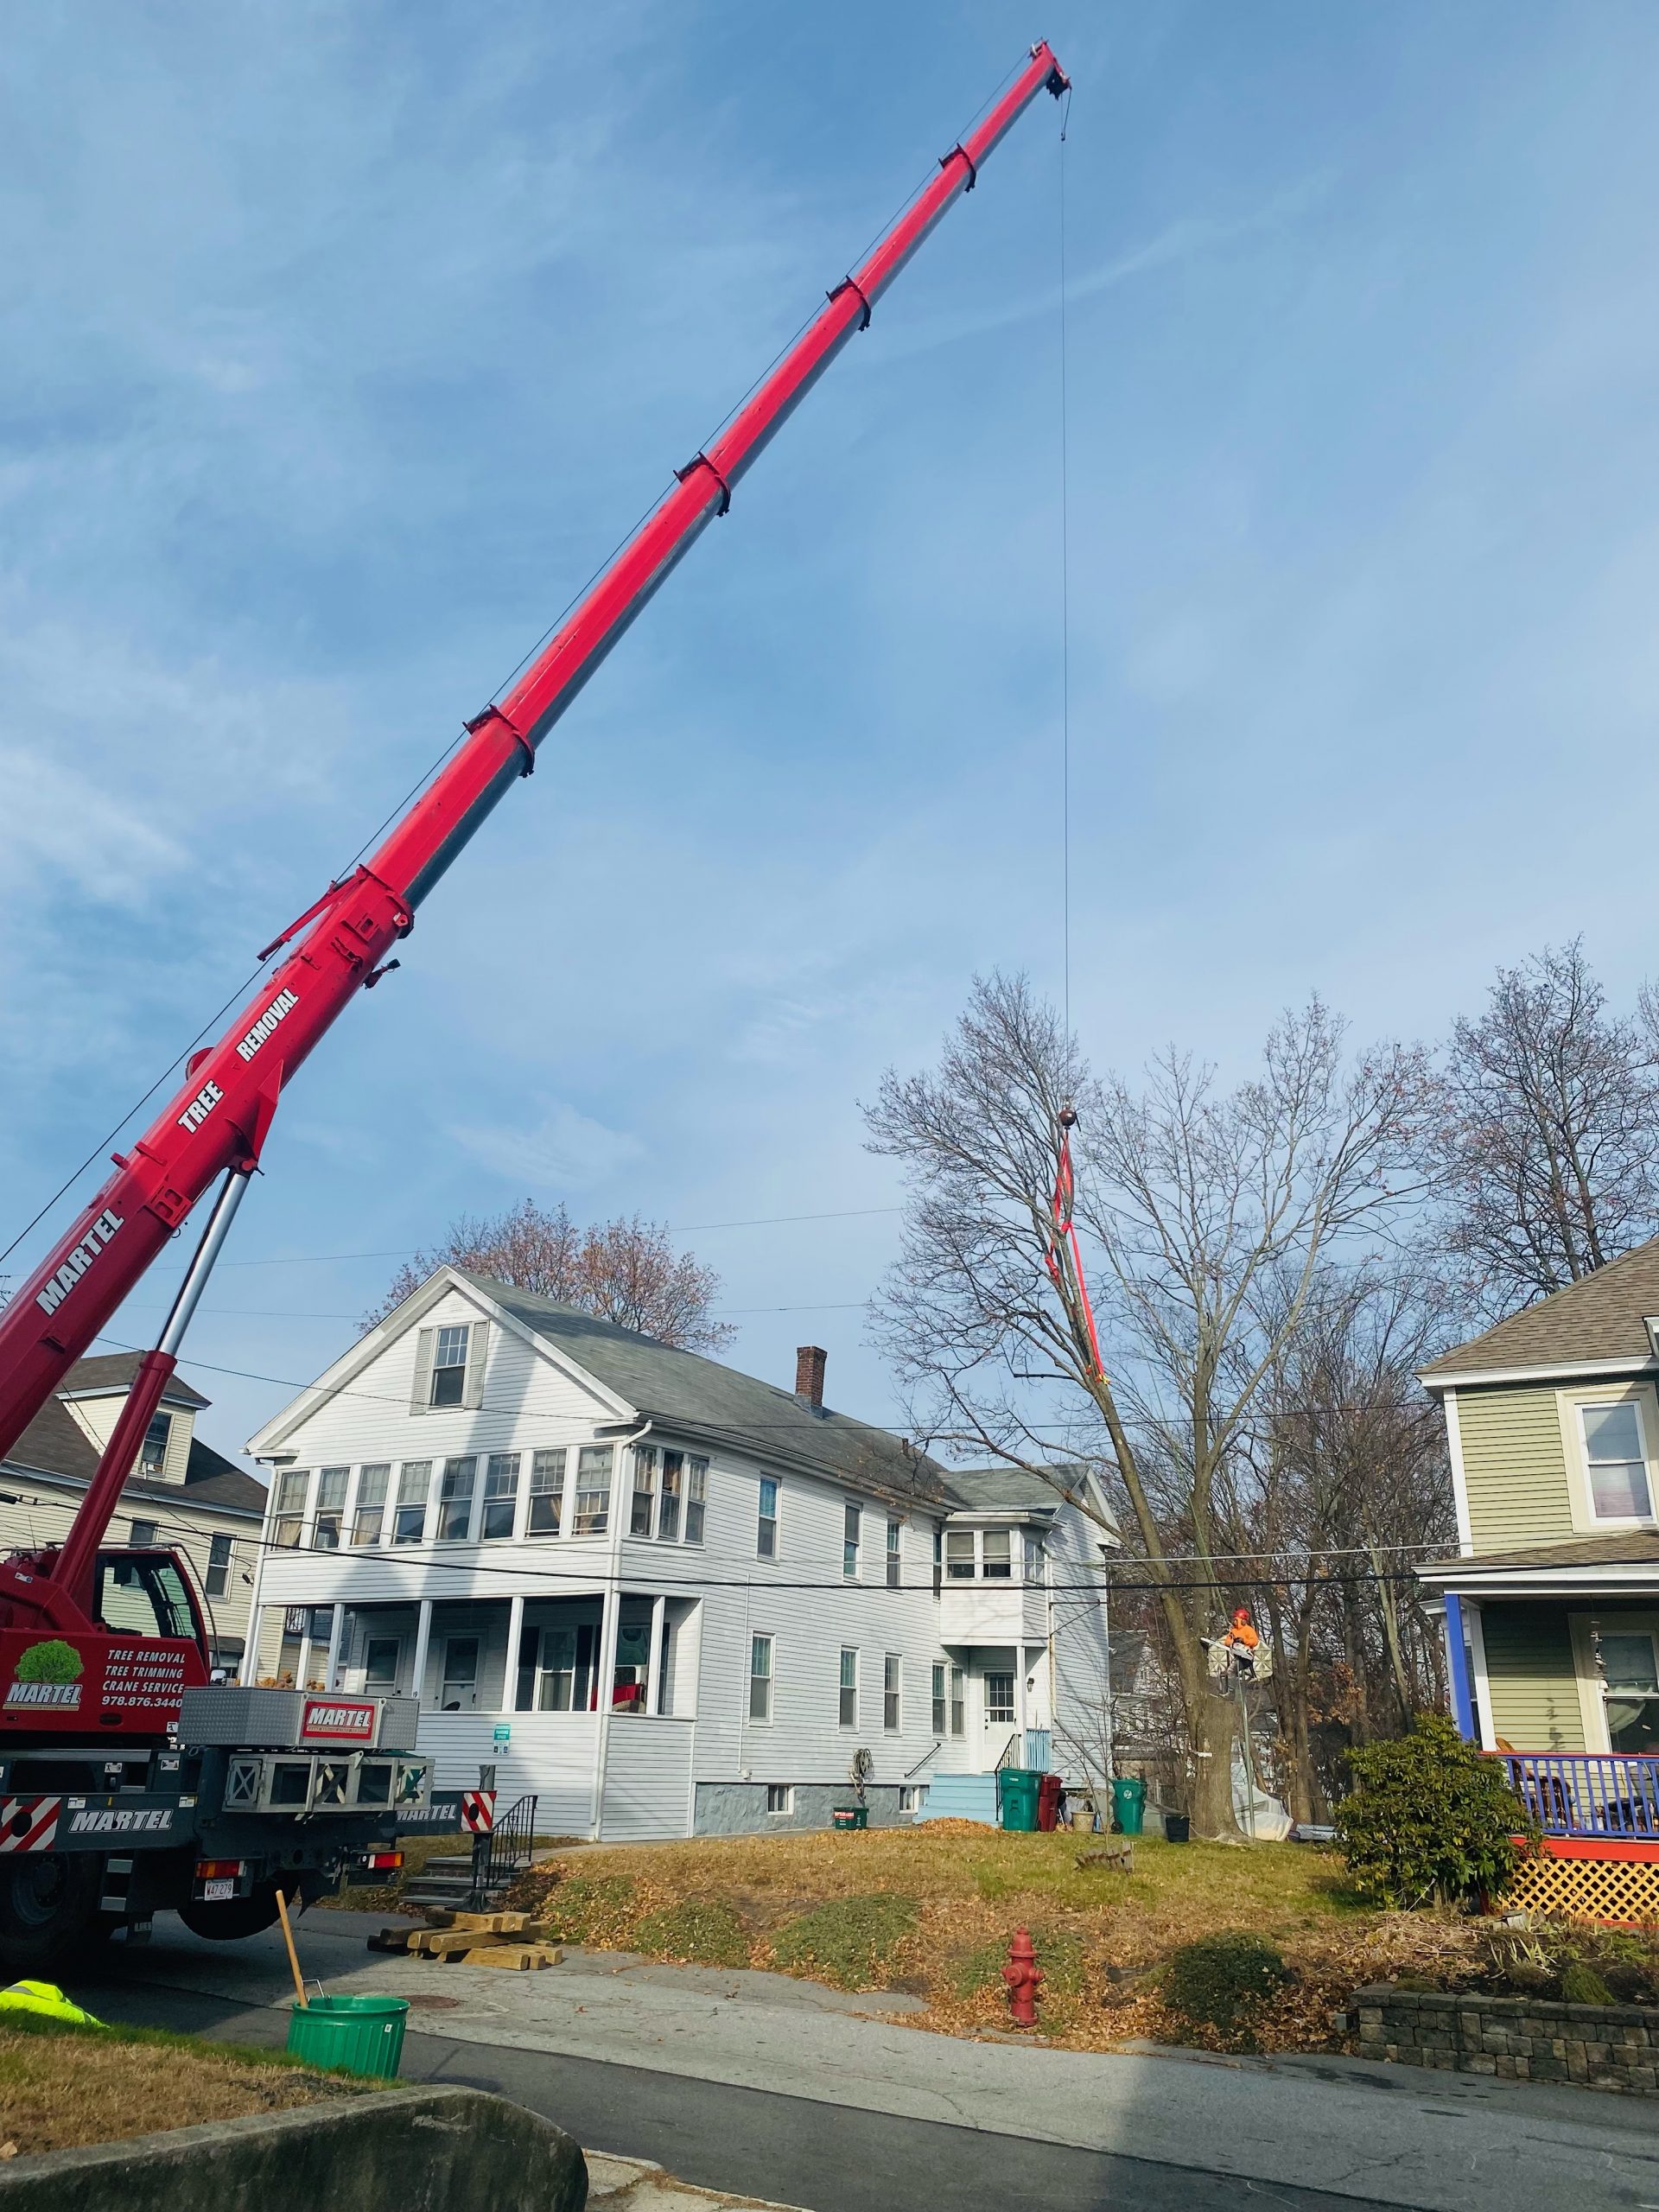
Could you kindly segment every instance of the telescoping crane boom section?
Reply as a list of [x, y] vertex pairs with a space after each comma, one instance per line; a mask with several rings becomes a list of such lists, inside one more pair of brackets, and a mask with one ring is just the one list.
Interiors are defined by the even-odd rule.
[[0, 1455], [9, 1451], [73, 1361], [82, 1354], [206, 1190], [223, 1173], [248, 1173], [256, 1164], [282, 1089], [356, 992], [377, 981], [391, 948], [410, 929], [417, 907], [512, 783], [532, 772], [540, 741], [709, 520], [727, 511], [734, 486], [853, 333], [867, 326], [874, 304], [1027, 105], [1044, 90], [1060, 95], [1068, 82], [1046, 42], [1035, 46], [1014, 82], [958, 144], [865, 260], [829, 294], [826, 303], [716, 439], [676, 473], [677, 484], [620, 550], [523, 675], [468, 725], [467, 739], [397, 822], [373, 855], [327, 892], [265, 951], [293, 945], [218, 1042], [190, 1058], [183, 1086], [128, 1153], [114, 1154], [115, 1172], [0, 1314]]

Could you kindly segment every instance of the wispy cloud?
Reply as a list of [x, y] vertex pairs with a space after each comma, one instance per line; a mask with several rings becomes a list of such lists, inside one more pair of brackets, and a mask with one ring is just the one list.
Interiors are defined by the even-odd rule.
[[563, 1102], [552, 1102], [534, 1123], [449, 1124], [448, 1135], [493, 1174], [508, 1183], [559, 1192], [582, 1193], [608, 1182], [642, 1158], [645, 1147], [632, 1134], [608, 1127]]

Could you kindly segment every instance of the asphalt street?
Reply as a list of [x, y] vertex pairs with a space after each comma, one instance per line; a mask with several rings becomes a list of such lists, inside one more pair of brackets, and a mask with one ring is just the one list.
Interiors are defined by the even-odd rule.
[[[1361, 2212], [1367, 2207], [1495, 2209], [1659, 2207], [1659, 2113], [1633, 2100], [1425, 2077], [1400, 2069], [1306, 2063], [1299, 2072], [1135, 2057], [1113, 2058], [956, 2042], [855, 2016], [813, 1985], [712, 1988], [709, 1970], [639, 1969], [643, 1981], [592, 1957], [537, 1976], [365, 1957], [358, 1916], [315, 1914], [301, 1933], [307, 1968], [336, 1985], [365, 1974], [413, 1999], [404, 2077], [491, 2088], [548, 2116], [591, 2149], [655, 2160], [690, 2183], [826, 2212], [910, 2212], [922, 2205], [990, 2212], [1030, 2204], [1065, 2212], [1211, 2212], [1258, 2202], [1303, 2212]], [[274, 1945], [203, 1946], [163, 1915], [151, 1948], [110, 1953], [96, 1975], [70, 1985], [101, 2016], [267, 2045], [283, 2040], [291, 1989]]]

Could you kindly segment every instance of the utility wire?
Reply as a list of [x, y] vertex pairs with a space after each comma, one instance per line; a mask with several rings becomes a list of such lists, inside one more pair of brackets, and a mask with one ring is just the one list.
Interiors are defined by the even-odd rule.
[[1071, 92], [1067, 88], [1058, 144], [1058, 276], [1061, 607], [1063, 992], [1065, 1031], [1069, 1052], [1071, 1032], [1070, 987], [1071, 979], [1069, 662], [1070, 652], [1069, 589], [1069, 435], [1066, 248], [1066, 149]]

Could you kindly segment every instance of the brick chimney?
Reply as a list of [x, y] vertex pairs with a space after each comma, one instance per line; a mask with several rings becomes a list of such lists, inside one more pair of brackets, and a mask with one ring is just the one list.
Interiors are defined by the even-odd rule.
[[798, 1347], [795, 1393], [803, 1402], [813, 1407], [823, 1407], [827, 1354], [823, 1348], [812, 1344]]

